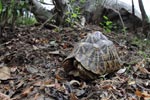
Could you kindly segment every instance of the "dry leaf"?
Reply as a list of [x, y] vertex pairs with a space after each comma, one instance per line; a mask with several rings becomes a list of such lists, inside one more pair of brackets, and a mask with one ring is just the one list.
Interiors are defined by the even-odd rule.
[[16, 72], [18, 68], [15, 66], [16, 67], [11, 67], [10, 70], [12, 73]]
[[76, 96], [79, 96], [77, 97], [81, 96], [80, 97], [84, 95], [83, 94], [87, 93], [86, 92], [86, 90], [82, 89], [76, 89], [75, 92]]
[[78, 100], [77, 96], [73, 93], [70, 93], [70, 100]]
[[146, 92], [142, 92], [138, 90], [136, 90], [135, 93], [138, 97], [143, 97], [148, 99], [149, 98], [150, 100], [150, 94], [149, 94]]
[[23, 91], [22, 96], [25, 97], [33, 90], [33, 86], [32, 86], [28, 88], [27, 88]]
[[11, 100], [9, 96], [2, 93], [0, 93], [0, 100]]
[[85, 83], [87, 82], [81, 82], [80, 85], [81, 88], [87, 88], [89, 86]]
[[146, 74], [150, 74], [150, 73], [145, 67], [146, 60], [144, 58], [142, 61], [138, 62], [135, 66], [136, 68], [140, 70], [140, 72]]
[[65, 79], [60, 76], [60, 75], [56, 74], [55, 76], [58, 81]]
[[34, 83], [34, 86], [42, 86], [43, 84], [43, 82], [39, 81], [38, 81]]
[[55, 55], [60, 54], [60, 51], [50, 51], [49, 54], [54, 54]]
[[66, 43], [62, 43], [62, 45], [63, 49], [64, 49], [68, 48], [68, 44]]
[[48, 39], [44, 38], [42, 38], [41, 37], [40, 42], [46, 44], [49, 42]]
[[10, 78], [10, 69], [7, 67], [0, 67], [0, 80], [6, 80]]
[[24, 85], [24, 81], [21, 80], [16, 86], [16, 90], [17, 89], [23, 86]]
[[33, 50], [38, 50], [39, 48], [37, 46], [33, 45]]
[[106, 86], [102, 86], [102, 88], [108, 90], [112, 90], [113, 88], [113, 86], [111, 85], [104, 85]]
[[37, 98], [38, 98], [40, 94], [38, 93], [36, 93], [33, 100], [37, 100]]
[[137, 82], [133, 81], [128, 82], [129, 85], [133, 85]]
[[126, 68], [123, 68], [119, 70], [118, 69], [117, 73], [120, 74], [124, 73], [126, 70]]

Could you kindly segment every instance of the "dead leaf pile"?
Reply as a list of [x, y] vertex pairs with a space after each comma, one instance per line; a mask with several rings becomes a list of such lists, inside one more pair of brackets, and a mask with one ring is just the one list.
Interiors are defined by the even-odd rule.
[[[112, 33], [113, 34], [107, 34], [112, 41], [114, 41], [119, 51], [120, 56], [125, 62], [125, 64], [121, 70], [115, 73], [99, 79], [92, 81], [84, 81], [80, 79], [69, 76], [64, 71], [61, 65], [66, 56], [70, 53], [75, 43], [76, 43], [90, 31], [84, 30], [80, 30], [68, 28], [64, 28], [58, 32], [56, 30], [52, 30], [44, 29], [38, 30], [38, 26], [34, 27], [22, 28], [16, 28], [14, 35], [6, 35], [6, 37], [0, 38], [0, 100], [62, 100], [150, 100], [150, 76], [149, 63], [137, 54], [137, 49], [131, 49], [134, 47], [128, 44], [124, 44], [120, 45], [121, 41], [125, 39], [120, 35]], [[89, 29], [94, 30], [101, 30], [101, 28], [93, 26], [88, 26]], [[6, 33], [8, 34], [11, 32], [7, 29]]]

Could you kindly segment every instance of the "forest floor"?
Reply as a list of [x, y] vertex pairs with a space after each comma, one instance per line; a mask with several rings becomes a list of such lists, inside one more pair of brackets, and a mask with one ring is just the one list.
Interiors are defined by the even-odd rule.
[[92, 81], [85, 81], [80, 79], [76, 79], [68, 76], [65, 72], [62, 67], [62, 62], [67, 56], [71, 51], [76, 43], [80, 41], [90, 30], [95, 31], [103, 31], [100, 27], [92, 25], [87, 26], [88, 30], [86, 29], [79, 29], [65, 28], [58, 30], [57, 29], [51, 30], [43, 28], [40, 31], [38, 26], [34, 27], [24, 27], [16, 28], [14, 33], [7, 29], [5, 30], [3, 35], [0, 39], [0, 98], [11, 98], [11, 100], [149, 100], [150, 98], [150, 49], [150, 41], [145, 39], [140, 39], [136, 37], [133, 33], [127, 33], [126, 35], [121, 33], [115, 33], [113, 32], [105, 34], [109, 39], [113, 41], [117, 48], [121, 60], [125, 63], [122, 68], [119, 72], [115, 72], [113, 76], [106, 77]]

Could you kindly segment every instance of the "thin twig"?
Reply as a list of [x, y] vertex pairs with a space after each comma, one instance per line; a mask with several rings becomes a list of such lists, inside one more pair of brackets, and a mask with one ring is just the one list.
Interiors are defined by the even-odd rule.
[[[122, 24], [122, 27], [125, 28], [125, 24], [124, 24], [123, 20], [119, 11], [119, 8], [117, 0], [116, 1], [116, 2], [118, 10], [117, 12], [119, 16], [120, 20]], [[123, 31], [126, 36], [127, 36], [127, 33], [124, 31]]]
[[55, 16], [56, 16], [57, 13], [54, 14], [54, 15], [50, 17], [40, 26], [39, 30], [41, 30], [46, 23], [48, 23], [48, 21], [49, 21]]

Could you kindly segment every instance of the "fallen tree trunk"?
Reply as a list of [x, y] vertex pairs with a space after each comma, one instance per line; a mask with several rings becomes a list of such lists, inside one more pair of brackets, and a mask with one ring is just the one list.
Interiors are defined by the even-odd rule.
[[29, 4], [30, 6], [28, 8], [34, 15], [37, 21], [40, 22], [44, 22], [48, 20], [50, 18], [52, 18], [54, 13], [52, 12], [54, 11], [50, 11], [44, 7], [43, 6], [39, 1], [35, 0], [30, 0]]
[[[80, 18], [84, 17], [86, 19], [86, 23], [99, 24], [101, 21], [102, 23], [103, 17], [104, 15], [108, 17], [112, 22], [119, 24], [119, 26], [130, 28], [132, 27], [132, 17], [134, 17], [134, 18], [137, 23], [136, 22], [136, 27], [141, 26], [141, 20], [142, 18], [140, 14], [136, 9], [135, 12], [135, 16], [132, 15], [132, 5], [130, 8], [130, 5], [126, 5], [123, 3], [119, 1], [113, 2], [116, 0], [87, 0], [84, 2], [79, 1], [81, 0], [77, 0], [74, 2], [69, 1], [71, 0], [53, 0], [53, 4], [55, 5], [54, 9], [53, 9], [50, 11], [44, 8], [40, 4], [37, 0], [31, 0], [33, 5], [32, 4], [31, 10], [35, 16], [38, 21], [45, 21], [51, 17], [53, 16], [53, 21], [54, 19], [55, 24], [59, 25], [63, 25], [68, 22], [70, 21], [72, 23], [77, 22], [80, 24], [81, 21], [82, 23], [82, 19]], [[79, 8], [78, 13], [77, 10], [76, 12], [77, 8]], [[125, 24], [124, 26], [122, 23], [123, 21]], [[57, 14], [54, 16], [52, 15]], [[68, 18], [70, 19], [67, 19]]]

